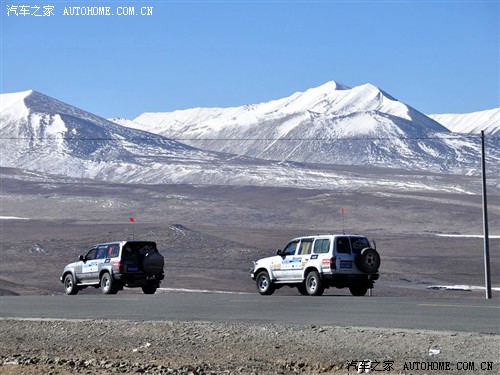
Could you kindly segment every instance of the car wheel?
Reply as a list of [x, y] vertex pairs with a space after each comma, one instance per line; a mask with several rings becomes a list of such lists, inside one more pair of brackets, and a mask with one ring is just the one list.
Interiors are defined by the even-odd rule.
[[118, 290], [114, 287], [113, 282], [113, 280], [111, 276], [108, 272], [105, 272], [101, 277], [100, 283], [100, 287], [103, 294], [116, 294]]
[[258, 275], [256, 279], [256, 284], [258, 292], [262, 295], [271, 295], [274, 291], [275, 289], [273, 284], [271, 280], [270, 279], [269, 274], [265, 271], [261, 271]]
[[298, 290], [301, 295], [308, 295], [307, 289], [305, 285], [305, 283], [302, 283], [297, 286], [297, 288]]
[[156, 286], [146, 285], [148, 286], [142, 286], [142, 290], [144, 294], [154, 294], [156, 292], [157, 288]]
[[355, 296], [365, 296], [368, 290], [368, 286], [363, 284], [355, 284], [357, 285], [353, 285], [349, 286], [349, 289], [352, 295]]
[[64, 287], [66, 294], [71, 295], [76, 295], [78, 292], [78, 288], [75, 283], [73, 276], [70, 273], [66, 275], [64, 279]]
[[321, 278], [320, 277], [317, 271], [311, 271], [307, 276], [306, 278], [305, 285], [307, 293], [311, 296], [319, 296], [323, 294], [324, 289]]
[[381, 262], [380, 257], [378, 253], [375, 249], [370, 248], [366, 248], [362, 250], [360, 255], [356, 259], [356, 264], [359, 269], [364, 272], [370, 274], [374, 274], [378, 271]]

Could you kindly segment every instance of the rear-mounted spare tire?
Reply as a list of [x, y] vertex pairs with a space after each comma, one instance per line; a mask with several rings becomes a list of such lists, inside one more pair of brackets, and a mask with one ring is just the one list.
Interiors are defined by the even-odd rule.
[[143, 269], [146, 273], [151, 274], [158, 274], [163, 272], [164, 266], [164, 259], [162, 255], [156, 252], [149, 252], [144, 256], [143, 261]]
[[364, 248], [361, 252], [356, 258], [356, 267], [363, 272], [370, 274], [375, 274], [378, 270], [380, 266], [381, 261], [380, 256], [376, 250], [372, 248]]

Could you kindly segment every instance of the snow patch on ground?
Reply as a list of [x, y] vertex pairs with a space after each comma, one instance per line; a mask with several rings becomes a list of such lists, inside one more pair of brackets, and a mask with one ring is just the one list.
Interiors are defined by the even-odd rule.
[[[484, 235], [482, 234], [471, 235], [459, 234], [436, 234], [436, 236], [445, 237], [464, 238], [484, 238]], [[500, 239], [500, 235], [489, 235], [488, 237], [491, 239]]]
[[[484, 290], [485, 290], [485, 287], [478, 286], [460, 285], [433, 285], [425, 287], [428, 289], [437, 290], [443, 290], [462, 291]], [[500, 287], [492, 287], [492, 291], [500, 291]]]

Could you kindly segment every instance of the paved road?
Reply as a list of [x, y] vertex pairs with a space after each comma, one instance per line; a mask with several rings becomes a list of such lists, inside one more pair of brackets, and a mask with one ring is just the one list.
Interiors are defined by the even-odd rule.
[[0, 296], [0, 317], [76, 319], [118, 319], [140, 321], [144, 320], [223, 321], [350, 326], [421, 329], [489, 333], [500, 334], [500, 304], [498, 300], [473, 299], [432, 299], [409, 297], [370, 297], [330, 296], [316, 297], [275, 295], [266, 297], [255, 294], [216, 294], [200, 293], [143, 295], [122, 292], [115, 296], [107, 296], [96, 294], [80, 294], [76, 296]]

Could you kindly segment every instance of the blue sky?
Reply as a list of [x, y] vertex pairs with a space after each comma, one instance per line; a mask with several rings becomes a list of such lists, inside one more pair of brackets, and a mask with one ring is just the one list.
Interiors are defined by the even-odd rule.
[[[398, 99], [425, 113], [466, 113], [500, 106], [500, 39], [499, 35], [500, 1], [169, 1], [1, 0], [1, 62], [0, 91], [4, 93], [33, 89], [101, 116], [133, 118], [145, 111], [168, 111], [196, 107], [226, 107], [257, 103], [284, 97], [333, 80], [351, 87], [370, 82]], [[113, 16], [62, 16], [64, 7], [110, 6]], [[54, 6], [54, 15], [46, 17], [6, 15], [11, 5], [35, 7]], [[153, 7], [153, 16], [117, 16], [117, 7], [134, 6], [138, 14], [142, 6]]]

